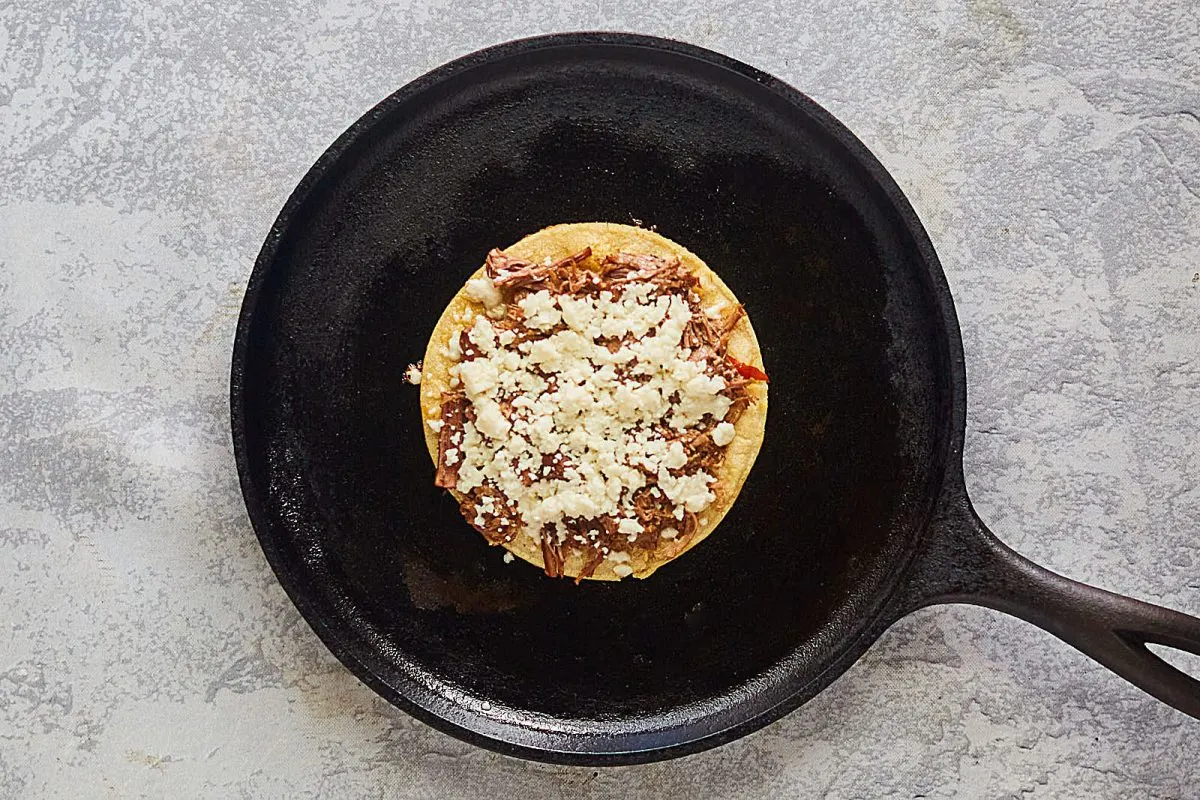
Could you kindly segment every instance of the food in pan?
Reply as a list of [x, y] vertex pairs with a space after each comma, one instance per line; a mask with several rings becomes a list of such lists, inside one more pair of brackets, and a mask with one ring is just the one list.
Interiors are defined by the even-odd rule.
[[715, 529], [735, 500], [762, 445], [767, 409], [767, 378], [751, 322], [732, 291], [695, 255], [661, 235], [637, 227], [606, 223], [554, 225], [487, 255], [486, 262], [450, 301], [433, 332], [421, 366], [420, 387], [426, 442], [436, 466], [436, 483], [454, 494], [467, 521], [490, 542], [556, 576], [604, 580], [643, 577], [700, 543]]

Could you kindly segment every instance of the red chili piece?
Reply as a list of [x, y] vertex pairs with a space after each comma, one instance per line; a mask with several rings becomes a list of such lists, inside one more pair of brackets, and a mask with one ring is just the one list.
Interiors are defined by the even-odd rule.
[[731, 356], [727, 355], [726, 357], [740, 375], [744, 377], [765, 382], [770, 382], [766, 373], [756, 367], [739, 361]]

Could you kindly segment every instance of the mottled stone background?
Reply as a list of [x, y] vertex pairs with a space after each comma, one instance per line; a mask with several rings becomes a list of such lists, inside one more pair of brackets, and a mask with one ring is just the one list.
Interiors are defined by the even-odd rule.
[[296, 181], [345, 126], [400, 85], [448, 59], [502, 40], [555, 30], [624, 29], [675, 37], [725, 52], [786, 79], [832, 110], [875, 151], [912, 198], [944, 261], [963, 325], [971, 389], [966, 451], [967, 478], [980, 513], [1016, 549], [1070, 576], [1200, 614], [1200, 331], [1200, 12], [1194, 2], [948, 0], [779, 2], [453, 2], [0, 0], [0, 797], [733, 797], [1200, 797], [1200, 724], [1160, 705], [1036, 628], [967, 606], [924, 610], [896, 626], [857, 666], [803, 710], [743, 741], [680, 762], [600, 771], [530, 764], [493, 755], [434, 732], [387, 706], [340, 667], [297, 615], [265, 564], [243, 512], [228, 436], [227, 366], [241, 292], [264, 233]]

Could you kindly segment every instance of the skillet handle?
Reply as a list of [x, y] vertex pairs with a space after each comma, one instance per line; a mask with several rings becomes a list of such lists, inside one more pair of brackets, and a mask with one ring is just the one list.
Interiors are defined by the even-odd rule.
[[1068, 579], [1033, 563], [999, 541], [979, 519], [963, 491], [942, 505], [900, 597], [904, 613], [924, 606], [943, 603], [967, 603], [992, 608], [1031, 622], [1065, 641], [1156, 698], [1200, 720], [1200, 681], [1171, 665], [1148, 649], [1147, 644], [1163, 645], [1200, 656], [1200, 619]]

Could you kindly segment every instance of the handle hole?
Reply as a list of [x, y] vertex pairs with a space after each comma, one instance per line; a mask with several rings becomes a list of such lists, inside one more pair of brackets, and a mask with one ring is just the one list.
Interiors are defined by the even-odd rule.
[[1200, 681], [1200, 655], [1192, 653], [1169, 646], [1147, 641], [1146, 646], [1152, 653], [1183, 672]]

